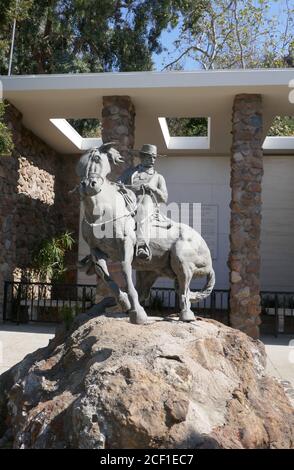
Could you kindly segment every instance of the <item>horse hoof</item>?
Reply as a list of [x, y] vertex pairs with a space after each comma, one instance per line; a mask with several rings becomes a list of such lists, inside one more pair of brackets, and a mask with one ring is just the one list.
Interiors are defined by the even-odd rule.
[[129, 313], [129, 318], [131, 323], [136, 324], [146, 324], [148, 320], [148, 317], [144, 309], [138, 311], [134, 310], [130, 310]]
[[181, 312], [180, 311], [179, 319], [180, 321], [189, 322], [193, 321], [195, 320], [195, 316], [192, 310], [186, 310]]

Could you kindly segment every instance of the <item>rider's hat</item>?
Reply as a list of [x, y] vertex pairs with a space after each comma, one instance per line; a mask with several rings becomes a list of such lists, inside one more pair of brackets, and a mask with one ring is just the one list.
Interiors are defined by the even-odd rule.
[[151, 155], [156, 157], [159, 156], [164, 156], [162, 155], [157, 154], [157, 147], [156, 145], [148, 144], [144, 144], [143, 146], [142, 144], [141, 150], [138, 152], [142, 155]]
[[157, 147], [158, 146], [149, 144], [145, 144], [141, 146], [140, 154], [147, 155], [157, 156]]

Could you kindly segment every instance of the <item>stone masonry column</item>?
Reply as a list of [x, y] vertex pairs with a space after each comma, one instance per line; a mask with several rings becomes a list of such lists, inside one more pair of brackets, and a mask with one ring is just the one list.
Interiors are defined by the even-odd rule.
[[[102, 123], [102, 139], [104, 143], [111, 142], [118, 142], [114, 146], [124, 158], [124, 163], [117, 166], [113, 165], [110, 179], [114, 181], [121, 175], [123, 171], [134, 164], [134, 154], [128, 151], [133, 149], [135, 138], [135, 108], [129, 96], [103, 96]], [[108, 267], [113, 278], [121, 288], [125, 288], [124, 281], [119, 263], [109, 262]], [[107, 296], [112, 296], [112, 293], [97, 279], [97, 290], [96, 301], [98, 302]], [[110, 309], [113, 311], [119, 311], [121, 307], [117, 306]]]
[[260, 242], [261, 220], [261, 185], [263, 173], [262, 130], [262, 99], [260, 94], [240, 94], [235, 97], [233, 108], [232, 125], [231, 174], [231, 192], [230, 251], [228, 265], [230, 269], [230, 318], [231, 326], [243, 331], [253, 338], [258, 338], [261, 311], [260, 296]]
[[116, 179], [125, 169], [133, 164], [133, 155], [128, 150], [133, 149], [135, 137], [135, 109], [131, 99], [129, 96], [103, 96], [102, 123], [102, 139], [104, 143], [115, 141], [119, 142], [115, 146], [120, 152], [125, 159], [125, 163], [113, 168], [111, 176], [111, 179]]

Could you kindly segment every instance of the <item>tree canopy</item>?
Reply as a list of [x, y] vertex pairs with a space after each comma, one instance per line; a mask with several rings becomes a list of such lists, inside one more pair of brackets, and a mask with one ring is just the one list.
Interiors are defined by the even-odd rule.
[[7, 74], [10, 41], [13, 18], [17, 18], [16, 34], [13, 67], [13, 74], [95, 72], [152, 70], [152, 54], [161, 52], [162, 48], [160, 37], [162, 32], [167, 26], [174, 27], [178, 24], [181, 15], [185, 15], [192, 10], [195, 21], [199, 18], [207, 2], [206, 0], [44, 0], [23, 0], [19, 2], [17, 10], [15, 10], [15, 0], [0, 0], [0, 6], [2, 14], [0, 21], [0, 43], [2, 47], [0, 53], [0, 73]]
[[200, 68], [209, 69], [277, 67], [293, 66], [294, 43], [293, 32], [294, 11], [293, 2], [285, 0], [209, 0], [203, 13], [200, 21], [192, 16], [183, 15], [178, 31], [178, 36], [174, 42], [174, 51], [170, 47], [169, 54], [172, 60], [166, 59], [165, 69], [177, 68], [184, 68], [188, 59]]
[[[13, 20], [17, 19], [12, 74], [37, 74], [153, 70], [153, 56], [161, 56], [166, 51], [170, 56], [165, 61], [165, 69], [184, 69], [187, 57], [197, 67], [206, 69], [229, 68], [294, 67], [294, 50], [293, 27], [294, 14], [293, 3], [287, 0], [85, 0], [0, 0], [0, 74], [7, 75]], [[173, 130], [188, 135], [202, 135], [204, 122], [190, 118], [185, 121], [174, 120], [169, 123]], [[76, 120], [75, 125], [83, 135], [91, 135], [99, 130], [99, 125], [92, 122], [80, 122]], [[275, 122], [273, 132], [289, 132], [290, 119]], [[0, 135], [2, 149], [10, 136], [1, 120]], [[174, 51], [170, 39], [167, 44], [162, 43], [166, 37], [162, 33], [174, 29]]]
[[[19, 0], [0, 0], [0, 74], [7, 75], [13, 21], [16, 17], [16, 31], [12, 69], [13, 74], [38, 74], [150, 70], [153, 68], [152, 55], [162, 52], [161, 33], [168, 27], [175, 28], [182, 17], [192, 10], [195, 22], [201, 15], [208, 0], [41, 0]], [[99, 125], [89, 121], [76, 121], [75, 125], [83, 135], [96, 135], [99, 130]], [[9, 133], [1, 121], [0, 134], [2, 150], [7, 149]]]
[[[294, 8], [293, 2], [286, 0], [209, 0], [199, 20], [190, 15], [183, 15], [177, 29], [178, 35], [174, 42], [174, 51], [170, 46], [165, 63], [164, 69], [185, 69], [188, 61], [196, 67], [205, 69], [258, 68], [279, 68], [294, 67], [294, 38], [293, 34]], [[269, 131], [270, 135], [294, 135], [294, 119], [290, 116], [277, 116]], [[199, 135], [202, 126], [197, 127], [191, 119], [185, 122], [177, 119], [172, 123], [179, 133], [179, 127], [188, 135]]]

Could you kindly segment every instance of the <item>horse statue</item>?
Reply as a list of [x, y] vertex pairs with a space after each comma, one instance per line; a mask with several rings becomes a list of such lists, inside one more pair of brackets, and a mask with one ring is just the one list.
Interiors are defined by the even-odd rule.
[[[148, 299], [151, 287], [158, 277], [165, 277], [175, 280], [179, 301], [180, 312], [179, 319], [187, 322], [195, 320], [194, 314], [191, 309], [191, 301], [197, 302], [203, 300], [211, 294], [215, 283], [215, 277], [210, 252], [206, 243], [199, 233], [187, 225], [175, 222], [170, 219], [168, 224], [158, 224], [156, 218], [150, 221], [150, 250], [152, 254], [151, 260], [140, 259], [136, 255], [136, 221], [135, 216], [137, 208], [136, 195], [130, 190], [122, 189], [122, 185], [110, 181], [107, 177], [111, 171], [111, 164], [118, 164], [124, 162], [120, 154], [113, 146], [112, 142], [87, 151], [80, 159], [75, 170], [80, 179], [78, 188], [83, 207], [82, 235], [89, 247], [91, 253], [79, 263], [89, 275], [95, 273], [110, 290], [123, 312], [128, 312], [131, 323], [140, 324], [147, 324], [148, 317], [141, 303]], [[125, 293], [110, 276], [107, 265], [108, 260], [120, 263], [126, 287]], [[189, 288], [192, 278], [207, 277], [206, 285], [201, 291], [191, 292]], [[136, 289], [132, 277], [132, 269], [136, 270]]]

